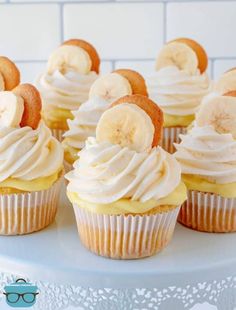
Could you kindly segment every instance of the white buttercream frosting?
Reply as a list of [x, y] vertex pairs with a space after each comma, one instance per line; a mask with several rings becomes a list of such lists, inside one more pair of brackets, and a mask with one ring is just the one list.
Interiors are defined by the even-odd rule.
[[197, 127], [196, 122], [194, 126], [186, 135], [180, 135], [181, 140], [182, 140], [180, 144], [175, 144], [177, 151], [174, 155], [181, 165], [182, 173], [185, 174], [198, 175], [210, 181], [222, 184], [236, 182], [236, 142], [231, 133], [223, 134], [216, 132], [212, 126]]
[[165, 197], [174, 191], [181, 181], [181, 173], [180, 166], [174, 157], [159, 147], [154, 148], [149, 152], [137, 152], [128, 148], [106, 142], [98, 144], [95, 138], [89, 138], [86, 142], [85, 148], [79, 154], [80, 158], [74, 163], [74, 169], [65, 176], [69, 180], [68, 191], [77, 193], [80, 198], [89, 202], [106, 204], [111, 203], [123, 198], [130, 198], [133, 200], [144, 202], [152, 199], [156, 200]]
[[104, 111], [109, 107], [111, 103], [103, 99], [98, 97], [94, 97], [82, 104], [78, 110], [72, 112], [73, 116], [73, 120], [69, 120], [67, 121], [69, 129], [64, 135], [65, 139], [64, 143], [74, 148], [79, 149], [83, 148], [88, 137], [95, 137], [96, 127], [99, 120]]
[[63, 165], [63, 151], [59, 142], [52, 136], [51, 132], [41, 120], [38, 128], [34, 130], [30, 127], [15, 128], [5, 127], [0, 127], [0, 182], [1, 182], [11, 177], [24, 180], [33, 180], [38, 178], [50, 176], [59, 171]]
[[64, 74], [63, 75], [60, 71], [56, 71], [52, 74], [44, 73], [36, 80], [36, 86], [39, 90], [41, 94], [43, 102], [43, 109], [57, 109], [55, 108], [70, 110], [74, 110], [78, 109], [81, 103], [85, 102], [88, 98], [90, 88], [92, 84], [96, 79], [98, 77], [97, 73], [93, 71], [86, 75], [80, 74], [73, 71], [69, 71]]
[[203, 97], [208, 94], [211, 88], [211, 84], [209, 79], [206, 73], [200, 74], [198, 69], [195, 75], [191, 75], [180, 69], [174, 66], [169, 66], [163, 68], [149, 76], [147, 76], [146, 81], [150, 98], [159, 105], [166, 114], [175, 115], [181, 116], [192, 115], [197, 111]]

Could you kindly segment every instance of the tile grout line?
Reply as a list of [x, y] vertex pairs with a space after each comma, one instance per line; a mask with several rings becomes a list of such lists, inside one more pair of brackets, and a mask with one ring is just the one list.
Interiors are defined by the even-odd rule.
[[116, 60], [111, 60], [111, 63], [112, 71], [116, 69]]
[[230, 57], [232, 56], [220, 56], [218, 57], [210, 57], [210, 59], [215, 60], [236, 60], [236, 57], [234, 56]]
[[64, 4], [62, 3], [58, 4], [60, 5], [60, 19], [59, 17], [60, 26], [59, 24], [60, 30], [60, 37], [61, 43], [64, 42]]
[[39, 0], [33, 1], [34, 0], [28, 1], [22, 1], [14, 2], [14, 0], [4, 0], [6, 1], [0, 3], [1, 4], [52, 4], [88, 4], [92, 3], [94, 4], [115, 3], [120, 3], [118, 4], [127, 3], [131, 3], [135, 4], [140, 3], [161, 3], [165, 4], [172, 3], [193, 3], [202, 2], [206, 3], [219, 2], [225, 3], [226, 2], [235, 2], [235, 0], [225, 0], [227, 1], [221, 0], [143, 0], [139, 1], [125, 0], [121, 1], [115, 0], [102, 0], [98, 1], [94, 0], [88, 0], [64, 1], [66, 0], [60, 1], [53, 1], [47, 0], [49, 1], [43, 1], [43, 2]]
[[210, 72], [211, 76], [211, 80], [212, 79], [216, 78], [214, 77], [215, 71], [214, 69], [215, 61], [214, 59], [211, 59], [211, 68]]
[[[116, 62], [148, 62], [155, 61], [155, 58], [102, 58], [101, 61]], [[48, 61], [45, 59], [38, 59], [40, 60], [34, 59], [25, 60], [23, 59], [15, 59], [14, 61], [20, 62], [23, 63], [31, 62], [32, 63], [42, 63]], [[209, 57], [209, 60], [214, 61], [220, 61], [235, 60], [236, 62], [236, 57]]]
[[167, 39], [167, 3], [165, 2], [163, 2], [163, 44], [165, 44]]
[[15, 5], [37, 5], [41, 4], [42, 5], [53, 4], [55, 5], [60, 4], [64, 5], [83, 4], [100, 4], [119, 3], [160, 3], [164, 0], [157, 0], [159, 1], [153, 0], [147, 0], [139, 1], [135, 2], [131, 0], [126, 1], [118, 2], [115, 0], [101, 0], [97, 1], [95, 0], [67, 1], [49, 1], [51, 0], [45, 1], [35, 0], [34, 2], [33, 0], [27, 1], [19, 1], [15, 2], [14, 0], [5, 0], [4, 2], [0, 2], [0, 5], [6, 4]]
[[223, 2], [221, 3], [230, 2], [235, 2], [235, 0], [167, 0], [164, 2], [169, 3], [192, 3], [197, 2], [195, 3], [200, 2], [208, 3], [215, 2]]

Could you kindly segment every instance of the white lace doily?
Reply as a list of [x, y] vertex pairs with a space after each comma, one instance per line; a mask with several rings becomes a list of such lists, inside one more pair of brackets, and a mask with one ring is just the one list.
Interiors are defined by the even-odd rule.
[[[217, 307], [218, 310], [233, 310], [236, 306], [236, 277], [231, 276], [221, 280], [214, 280], [210, 282], [205, 282], [183, 286], [173, 286], [162, 289], [147, 289], [143, 288], [137, 289], [127, 289], [123, 290], [104, 288], [99, 289], [87, 288], [70, 285], [60, 285], [41, 282], [33, 283], [38, 286], [40, 294], [38, 295], [36, 304], [33, 309], [42, 310], [62, 310], [66, 309], [70, 306], [76, 307], [87, 310], [142, 310], [181, 310], [190, 309], [196, 304], [206, 302]], [[5, 285], [15, 281], [18, 276], [2, 273], [0, 275], [0, 289], [2, 293]], [[1, 293], [1, 299], [5, 297]]]

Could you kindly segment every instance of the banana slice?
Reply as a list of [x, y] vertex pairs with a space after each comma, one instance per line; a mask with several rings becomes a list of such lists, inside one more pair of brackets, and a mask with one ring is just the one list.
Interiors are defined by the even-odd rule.
[[198, 112], [196, 115], [196, 121], [197, 125], [201, 127], [203, 126], [212, 125], [217, 132], [222, 133], [231, 133], [235, 139], [236, 137], [236, 98], [230, 95], [229, 96], [209, 95], [204, 99]]
[[24, 111], [24, 101], [21, 97], [16, 95], [12, 92], [8, 91], [1, 91], [0, 94], [0, 121], [2, 126], [11, 127], [18, 127], [21, 121], [22, 116]]
[[146, 112], [146, 113], [150, 118], [153, 124], [155, 130], [152, 143], [152, 147], [156, 147], [160, 142], [162, 137], [162, 132], [164, 119], [162, 110], [161, 110], [157, 104], [147, 97], [142, 95], [137, 94], [135, 95], [128, 95], [120, 98], [111, 104], [112, 107], [118, 105], [127, 104], [127, 103], [136, 105], [144, 111]]
[[92, 44], [84, 40], [78, 39], [71, 39], [64, 42], [63, 41], [63, 45], [70, 45], [77, 46], [81, 48], [86, 51], [89, 55], [92, 62], [91, 71], [96, 71], [94, 72], [99, 73], [100, 67], [100, 58], [97, 52], [97, 51]]
[[198, 68], [200, 71], [200, 73], [202, 73], [206, 71], [208, 64], [208, 57], [206, 52], [202, 46], [197, 42], [194, 40], [187, 38], [178, 38], [174, 40], [169, 42], [176, 42], [183, 43], [190, 47], [195, 53], [198, 59]]
[[121, 75], [117, 73], [111, 73], [106, 75], [105, 75], [98, 78], [92, 85], [90, 89], [89, 96], [90, 98], [95, 97], [100, 97], [108, 101], [114, 101], [114, 100], [123, 96], [132, 94], [132, 89], [130, 84], [128, 80]]
[[147, 113], [142, 109], [136, 105], [127, 103], [128, 104], [121, 104], [113, 107], [104, 112], [99, 121], [97, 126], [96, 133], [96, 138], [98, 142], [103, 142], [107, 141], [113, 144], [118, 144], [123, 147], [127, 147], [138, 152], [146, 151], [151, 149], [154, 135], [154, 126], [151, 119]]
[[5, 88], [5, 84], [4, 79], [1, 73], [0, 74], [0, 91], [3, 91]]
[[215, 88], [216, 91], [222, 94], [223, 94], [230, 91], [235, 90], [236, 90], [236, 68], [234, 68], [224, 73], [216, 83]]
[[165, 45], [158, 56], [156, 62], [156, 69], [159, 70], [164, 67], [171, 66], [177, 66], [180, 70], [184, 70], [186, 72], [191, 75], [195, 74], [198, 67], [198, 59], [196, 53], [187, 45], [183, 43], [177, 42], [170, 42]]
[[89, 55], [85, 50], [80, 47], [73, 45], [63, 45], [58, 48], [50, 55], [47, 66], [48, 73], [51, 74], [55, 71], [58, 70], [62, 72], [63, 73], [67, 72], [68, 70], [72, 70], [77, 72], [81, 74], [88, 74], [90, 71], [92, 66], [92, 62]]

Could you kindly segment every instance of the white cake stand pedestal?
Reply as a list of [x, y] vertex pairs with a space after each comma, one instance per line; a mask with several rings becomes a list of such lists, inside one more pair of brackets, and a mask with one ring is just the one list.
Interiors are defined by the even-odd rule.
[[178, 224], [171, 244], [159, 254], [150, 258], [128, 261], [118, 261], [96, 256], [85, 249], [81, 244], [78, 237], [72, 208], [67, 200], [62, 199], [56, 222], [43, 231], [29, 235], [16, 237], [0, 237], [0, 291], [7, 284], [13, 281], [18, 277], [23, 277], [38, 285], [40, 292], [36, 304], [33, 309], [52, 310], [67, 309], [70, 305], [81, 309], [124, 310], [129, 309], [174, 310], [191, 309], [195, 304], [206, 302], [216, 306], [220, 310], [233, 310], [236, 306], [236, 234], [211, 234], [195, 232]]

